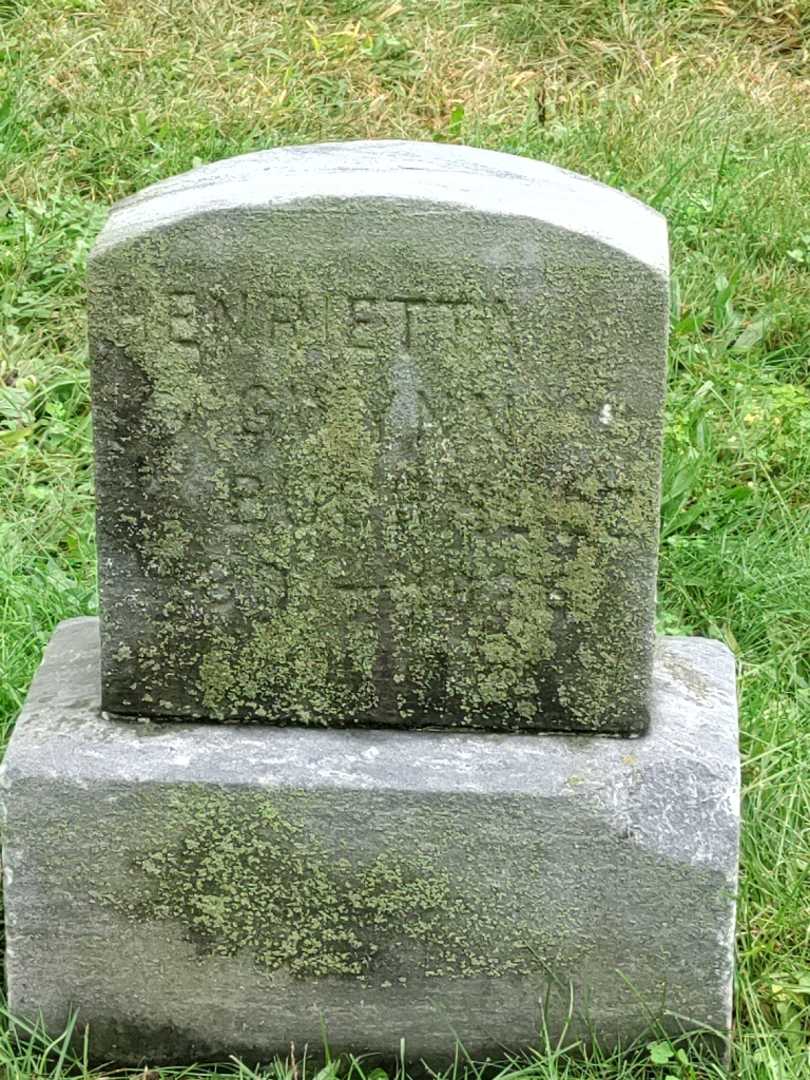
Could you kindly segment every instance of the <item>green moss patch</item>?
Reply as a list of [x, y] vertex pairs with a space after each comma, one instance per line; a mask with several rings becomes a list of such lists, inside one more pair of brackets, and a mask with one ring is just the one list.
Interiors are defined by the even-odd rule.
[[271, 796], [192, 789], [173, 798], [171, 823], [161, 822], [160, 833], [174, 839], [134, 858], [127, 887], [105, 901], [137, 921], [166, 920], [176, 921], [204, 955], [231, 957], [247, 952], [266, 973], [281, 971], [300, 978], [347, 976], [378, 985], [405, 980], [409, 974], [447, 978], [524, 973], [535, 968], [539, 942], [503, 914], [496, 890], [486, 897], [452, 874], [439, 856], [423, 857], [413, 851], [386, 851], [358, 858], [334, 850], [303, 823], [294, 803], [306, 804], [307, 794], [285, 796], [283, 809]]

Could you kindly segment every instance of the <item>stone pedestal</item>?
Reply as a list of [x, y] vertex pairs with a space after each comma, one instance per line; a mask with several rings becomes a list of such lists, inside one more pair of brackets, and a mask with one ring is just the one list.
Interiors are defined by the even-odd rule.
[[737, 857], [739, 779], [733, 661], [723, 645], [707, 640], [661, 639], [657, 648], [651, 728], [643, 738], [337, 730], [114, 721], [99, 713], [97, 621], [83, 618], [61, 625], [50, 646], [14, 735], [3, 771], [5, 885], [10, 1009], [59, 1031], [73, 1009], [90, 1028], [93, 1057], [127, 1063], [208, 1060], [233, 1054], [265, 1061], [290, 1049], [318, 1054], [325, 1036], [332, 1051], [379, 1052], [431, 1060], [450, 1059], [456, 1038], [474, 1058], [538, 1044], [544, 1022], [554, 1038], [568, 1025], [566, 1040], [594, 1035], [606, 1046], [644, 1036], [657, 1021], [667, 1030], [729, 1028]]

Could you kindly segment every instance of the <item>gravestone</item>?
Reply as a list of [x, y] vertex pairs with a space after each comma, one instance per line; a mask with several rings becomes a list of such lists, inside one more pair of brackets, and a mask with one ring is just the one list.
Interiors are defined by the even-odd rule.
[[648, 726], [667, 313], [667, 233], [662, 217], [636, 201], [545, 165], [458, 147], [360, 143], [254, 154], [158, 185], [115, 208], [91, 258], [90, 291], [101, 596], [103, 706], [118, 714], [336, 725], [468, 727], [641, 733]]
[[652, 637], [668, 270], [665, 223], [654, 211], [609, 188], [540, 163], [468, 148], [400, 143], [359, 143], [269, 151], [220, 163], [152, 187], [115, 207], [91, 259], [90, 324], [96, 445], [101, 618], [68, 621], [55, 632], [13, 736], [2, 773], [8, 988], [11, 1011], [58, 1032], [74, 1010], [97, 1058], [137, 1064], [239, 1056], [264, 1062], [289, 1050], [373, 1052], [446, 1063], [458, 1038], [474, 1058], [539, 1044], [543, 1034], [622, 1046], [653, 1031], [730, 1031], [739, 787], [733, 658], [718, 642]]

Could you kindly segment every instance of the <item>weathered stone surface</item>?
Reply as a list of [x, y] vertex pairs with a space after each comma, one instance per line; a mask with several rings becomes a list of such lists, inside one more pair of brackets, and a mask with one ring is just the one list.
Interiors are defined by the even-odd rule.
[[104, 707], [119, 714], [305, 723], [641, 732], [648, 722], [667, 303], [667, 245], [664, 218], [615, 190], [537, 162], [463, 147], [398, 143], [359, 143], [273, 150], [216, 164], [152, 187], [115, 207], [90, 261], [90, 325], [97, 460]]
[[9, 994], [14, 1013], [43, 1018], [56, 1031], [74, 1006], [91, 1029], [94, 1056], [124, 1061], [209, 1059], [233, 1053], [264, 1060], [295, 1046], [318, 1051], [325, 1031], [332, 1049], [398, 1054], [403, 1036], [409, 1058], [447, 1056], [457, 1035], [472, 1056], [536, 1044], [543, 1010], [553, 1038], [561, 1031], [573, 986], [572, 1038], [594, 1032], [606, 1045], [640, 1036], [656, 1018], [670, 1031], [707, 1025], [727, 1032], [730, 1016], [739, 787], [733, 660], [723, 645], [705, 640], [658, 639], [651, 730], [632, 742], [596, 736], [321, 730], [251, 726], [143, 724], [106, 719], [99, 715], [97, 623], [73, 620], [57, 631], [15, 731], [2, 774]]

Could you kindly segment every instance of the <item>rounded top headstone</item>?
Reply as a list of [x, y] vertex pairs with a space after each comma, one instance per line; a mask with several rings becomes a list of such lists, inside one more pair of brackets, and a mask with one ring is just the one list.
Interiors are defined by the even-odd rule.
[[667, 229], [665, 218], [648, 205], [609, 186], [548, 163], [501, 152], [453, 144], [390, 140], [300, 145], [260, 151], [215, 162], [152, 185], [114, 206], [93, 254], [148, 231], [176, 223], [186, 218], [244, 208], [268, 208], [314, 201], [397, 200], [542, 221], [561, 230], [592, 238], [664, 274], [669, 273]]
[[88, 291], [96, 460], [104, 708], [120, 714], [309, 724], [640, 732], [648, 725], [668, 298], [666, 228], [662, 216], [618, 191], [540, 162], [474, 148], [402, 142], [359, 142], [274, 149], [210, 165], [151, 187], [115, 207], [91, 257]]

